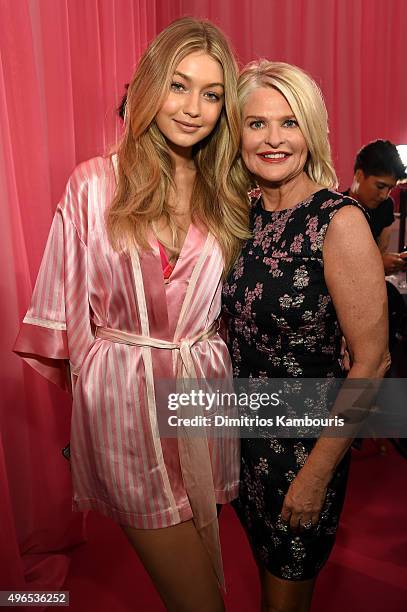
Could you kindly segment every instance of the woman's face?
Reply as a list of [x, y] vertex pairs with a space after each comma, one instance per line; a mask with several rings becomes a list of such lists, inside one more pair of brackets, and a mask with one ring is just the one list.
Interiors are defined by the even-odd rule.
[[157, 125], [169, 144], [177, 148], [188, 149], [203, 139], [211, 133], [215, 126], [222, 110], [224, 99], [224, 79], [222, 66], [214, 59], [204, 52], [196, 52], [186, 56], [178, 65], [172, 79], [168, 96], [155, 118]]
[[249, 95], [243, 110], [242, 157], [249, 171], [255, 175], [260, 183], [275, 184], [282, 184], [286, 183], [303, 173], [308, 154], [307, 145], [291, 108], [284, 96], [278, 91], [270, 87], [258, 87]]

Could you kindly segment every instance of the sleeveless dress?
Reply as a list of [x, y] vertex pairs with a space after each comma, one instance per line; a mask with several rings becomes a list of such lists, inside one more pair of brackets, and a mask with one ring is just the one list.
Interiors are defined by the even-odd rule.
[[[323, 188], [290, 209], [270, 212], [264, 209], [260, 198], [252, 204], [251, 218], [253, 237], [246, 242], [241, 254], [223, 288], [223, 310], [228, 323], [229, 349], [231, 353], [235, 377], [256, 379], [301, 377], [308, 378], [343, 377], [340, 355], [341, 333], [333, 303], [325, 283], [322, 250], [329, 223], [338, 210], [347, 205], [358, 205], [353, 199]], [[285, 495], [292, 481], [305, 462], [316, 440], [265, 437], [258, 439], [241, 439], [241, 480], [239, 497], [234, 506], [247, 533], [257, 561], [275, 576], [291, 580], [305, 580], [314, 577], [327, 559], [333, 547], [338, 522], [344, 500], [350, 453], [345, 454], [330, 483], [318, 525], [311, 530], [295, 534], [281, 521], [280, 514]]]

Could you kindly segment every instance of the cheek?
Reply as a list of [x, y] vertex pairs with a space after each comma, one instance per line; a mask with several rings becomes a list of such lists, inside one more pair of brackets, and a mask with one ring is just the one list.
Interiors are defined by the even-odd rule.
[[246, 160], [249, 156], [257, 151], [259, 143], [260, 143], [260, 139], [256, 132], [250, 132], [244, 131], [242, 135], [242, 157]]
[[246, 166], [249, 171], [254, 172], [255, 170], [255, 163], [257, 159], [254, 154], [252, 154], [250, 150], [246, 147], [245, 147], [243, 148], [242, 149], [242, 158]]
[[177, 111], [177, 110], [179, 106], [179, 101], [175, 98], [171, 96], [169, 96], [159, 111], [158, 116], [158, 117], [162, 117], [166, 115], [170, 115]]
[[220, 107], [214, 104], [209, 107], [205, 109], [205, 117], [207, 126], [212, 129], [216, 124], [219, 118], [222, 111], [222, 107]]
[[249, 156], [246, 150], [242, 150], [242, 154], [241, 152], [242, 158], [247, 168], [250, 169], [249, 167], [250, 163]]
[[301, 140], [299, 143], [299, 148], [301, 151], [302, 156], [305, 157], [305, 160], [308, 156], [308, 149], [305, 140], [301, 139]]

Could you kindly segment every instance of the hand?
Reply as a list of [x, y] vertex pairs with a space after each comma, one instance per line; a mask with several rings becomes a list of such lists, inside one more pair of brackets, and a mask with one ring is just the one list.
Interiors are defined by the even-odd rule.
[[406, 269], [407, 265], [407, 252], [399, 254], [400, 253], [384, 253], [382, 256], [384, 266], [385, 274], [387, 275], [394, 274], [398, 272]]
[[341, 342], [340, 355], [342, 359], [342, 366], [345, 372], [349, 372], [351, 368], [351, 360], [347, 345], [346, 340], [344, 336], [342, 336]]
[[323, 478], [306, 471], [302, 468], [292, 482], [285, 497], [281, 513], [281, 517], [284, 522], [288, 523], [292, 531], [296, 532], [302, 530], [304, 525], [316, 526], [318, 522], [320, 513], [325, 500], [327, 489], [327, 483]]

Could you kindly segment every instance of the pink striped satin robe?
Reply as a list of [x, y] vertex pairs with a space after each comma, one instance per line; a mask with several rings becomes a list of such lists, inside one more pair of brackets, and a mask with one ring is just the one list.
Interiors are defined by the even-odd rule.
[[[71, 435], [71, 463], [73, 483], [73, 506], [75, 510], [95, 509], [123, 524], [140, 528], [162, 528], [190, 519], [194, 514], [191, 497], [185, 486], [179, 439], [159, 439], [154, 401], [154, 379], [175, 377], [179, 366], [179, 345], [171, 349], [131, 345], [96, 336], [98, 328], [108, 328], [174, 343], [199, 335], [215, 322], [220, 312], [222, 260], [221, 252], [212, 235], [192, 223], [169, 282], [164, 282], [158, 243], [151, 238], [152, 251], [127, 255], [119, 254], [112, 249], [106, 235], [104, 216], [116, 186], [111, 158], [96, 158], [80, 165], [74, 172], [56, 212], [30, 306], [14, 349], [45, 377], [67, 389], [66, 365], [69, 361], [74, 390]], [[214, 501], [224, 504], [237, 496], [239, 467], [238, 440], [216, 439], [209, 444], [207, 475], [213, 474]], [[226, 345], [216, 332], [187, 348], [190, 365], [196, 377], [231, 378], [231, 365]]]

